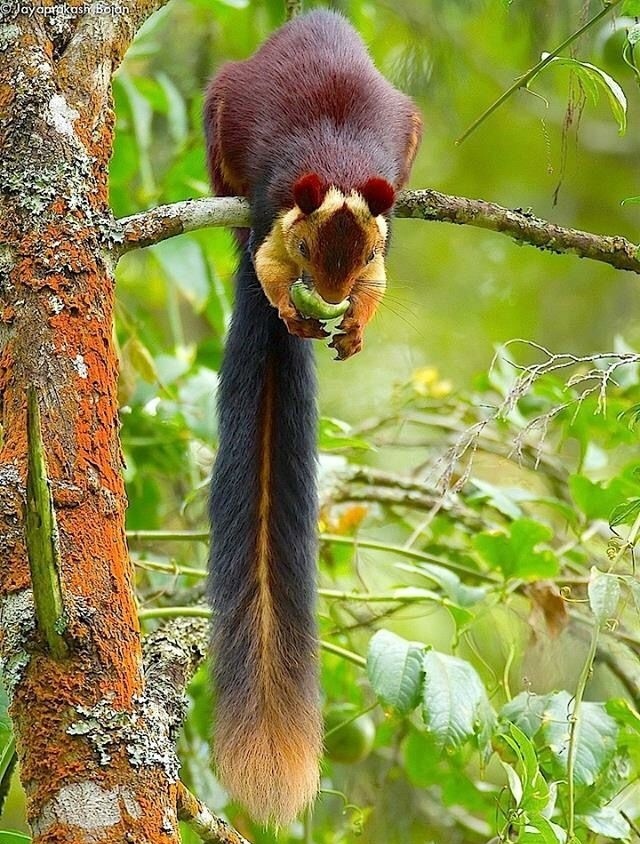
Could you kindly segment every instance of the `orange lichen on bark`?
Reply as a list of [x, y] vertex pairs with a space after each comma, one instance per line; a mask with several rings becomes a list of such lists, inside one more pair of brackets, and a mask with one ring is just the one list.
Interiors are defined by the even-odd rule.
[[[70, 96], [64, 85], [70, 71], [68, 55], [64, 79], [58, 76], [64, 58], [57, 59], [41, 16], [16, 18], [19, 37], [5, 48], [0, 73], [0, 163], [14, 187], [4, 197], [2, 273], [0, 319], [5, 327], [0, 350], [0, 402], [3, 436], [0, 454], [0, 535], [4, 557], [1, 571], [3, 652], [19, 666], [10, 678], [11, 710], [35, 844], [97, 844], [130, 840], [142, 844], [175, 844], [178, 840], [173, 762], [163, 763], [161, 751], [133, 759], [125, 729], [144, 731], [144, 677], [131, 565], [124, 535], [125, 496], [118, 431], [117, 364], [112, 338], [114, 282], [102, 251], [111, 216], [107, 203], [107, 167], [112, 145], [113, 118], [109, 85], [94, 89], [95, 74], [77, 73], [74, 97], [61, 112], [64, 125], [50, 118], [50, 105]], [[26, 389], [36, 386], [42, 422], [42, 437], [57, 525], [68, 656], [57, 663], [51, 656], [33, 623], [33, 610], [26, 599], [30, 578], [23, 528], [27, 453], [26, 428]], [[111, 48], [87, 39], [83, 57], [97, 68]], [[34, 126], [42, 138], [36, 149], [29, 141]], [[90, 102], [84, 114], [77, 106]]]

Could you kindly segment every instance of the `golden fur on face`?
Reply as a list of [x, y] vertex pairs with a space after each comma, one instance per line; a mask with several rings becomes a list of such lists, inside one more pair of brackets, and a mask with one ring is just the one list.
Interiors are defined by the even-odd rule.
[[347, 196], [335, 187], [330, 187], [319, 209], [306, 215], [296, 206], [279, 219], [282, 238], [288, 261], [297, 268], [297, 278], [304, 273], [309, 275], [321, 296], [328, 302], [338, 302], [347, 298], [358, 281], [365, 278], [384, 284], [385, 275], [383, 254], [387, 236], [387, 223], [383, 216], [373, 217], [362, 195], [354, 191]]

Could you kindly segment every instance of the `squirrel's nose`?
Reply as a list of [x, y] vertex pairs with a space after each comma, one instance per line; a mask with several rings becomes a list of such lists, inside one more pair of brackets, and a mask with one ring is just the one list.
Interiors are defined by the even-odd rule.
[[309, 273], [303, 271], [302, 280], [307, 288], [315, 293], [315, 295], [329, 304], [336, 304], [340, 303], [344, 300], [345, 296], [338, 290], [325, 284], [318, 285]]
[[348, 283], [346, 284], [335, 284], [321, 278], [316, 280], [305, 271], [301, 277], [306, 286], [327, 303], [331, 305], [335, 305], [343, 302], [349, 295], [352, 285]]
[[333, 292], [329, 291], [330, 292], [323, 292], [322, 297], [327, 303], [332, 304], [337, 304], [343, 301], [343, 297], [337, 292]]

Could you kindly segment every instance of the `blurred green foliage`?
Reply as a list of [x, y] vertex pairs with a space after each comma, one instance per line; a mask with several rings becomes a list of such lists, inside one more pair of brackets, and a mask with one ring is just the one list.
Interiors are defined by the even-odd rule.
[[[280, 842], [529, 842], [629, 840], [638, 835], [640, 759], [640, 597], [629, 547], [637, 539], [640, 492], [637, 447], [640, 400], [637, 278], [596, 263], [543, 253], [477, 229], [399, 220], [394, 227], [388, 294], [358, 357], [338, 365], [318, 343], [323, 420], [321, 428], [322, 523], [320, 624], [323, 642], [344, 649], [322, 652], [322, 690], [333, 742], [323, 768], [323, 790], [313, 814], [279, 835]], [[638, 204], [622, 201], [640, 195], [639, 76], [633, 65], [634, 0], [594, 28], [563, 55], [594, 66], [620, 83], [628, 101], [628, 129], [621, 137], [606, 94], [593, 101], [590, 78], [559, 61], [512, 98], [459, 147], [454, 140], [502, 91], [602, 7], [579, 0], [345, 0], [334, 3], [360, 30], [381, 70], [419, 102], [427, 129], [411, 184], [527, 208], [564, 225], [637, 239]], [[215, 390], [233, 299], [234, 250], [229, 232], [211, 228], [123, 258], [118, 271], [117, 336], [121, 361], [120, 390], [130, 529], [182, 532], [182, 541], [131, 542], [142, 608], [189, 604], [201, 598], [202, 578], [180, 573], [180, 567], [205, 568], [206, 545], [188, 532], [206, 532], [207, 479], [216, 448]], [[182, 0], [167, 5], [145, 25], [115, 79], [117, 134], [111, 170], [111, 198], [116, 216], [207, 193], [200, 109], [207, 80], [224, 61], [247, 57], [283, 19], [282, 0]], [[253, 826], [240, 807], [229, 804], [209, 765], [212, 710], [207, 674], [202, 669], [189, 688], [189, 711], [179, 746], [185, 782], [213, 811], [222, 812], [250, 839], [265, 844], [277, 837]], [[348, 764], [347, 725], [360, 722], [368, 747]], [[25, 829], [14, 783], [2, 826]], [[4, 748], [12, 739], [0, 704]], [[505, 346], [515, 336], [535, 341]], [[184, 842], [198, 840], [185, 827]]]

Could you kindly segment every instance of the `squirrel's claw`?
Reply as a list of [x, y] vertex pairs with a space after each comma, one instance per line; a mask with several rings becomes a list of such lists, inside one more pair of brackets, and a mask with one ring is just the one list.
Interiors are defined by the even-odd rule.
[[307, 339], [324, 339], [330, 335], [319, 320], [311, 318], [303, 318], [299, 317], [287, 318], [282, 317], [290, 334]]
[[339, 333], [334, 335], [331, 341], [328, 345], [337, 352], [335, 360], [344, 360], [359, 352], [362, 348], [363, 342], [362, 332], [359, 330], [345, 333]]

